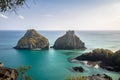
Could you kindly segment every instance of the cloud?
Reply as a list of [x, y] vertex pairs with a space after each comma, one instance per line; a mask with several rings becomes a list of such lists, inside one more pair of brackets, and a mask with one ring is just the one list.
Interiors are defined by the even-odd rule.
[[25, 18], [21, 15], [19, 15], [17, 16], [21, 19], [23, 19]]
[[0, 13], [0, 18], [8, 19], [8, 17]]

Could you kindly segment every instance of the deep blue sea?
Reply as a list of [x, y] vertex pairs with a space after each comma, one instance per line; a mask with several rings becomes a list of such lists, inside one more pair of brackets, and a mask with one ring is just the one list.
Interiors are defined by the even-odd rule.
[[[64, 80], [68, 77], [72, 75], [79, 74], [86, 76], [99, 73], [104, 74], [104, 73], [109, 75], [115, 80], [117, 80], [118, 77], [120, 77], [120, 73], [112, 72], [99, 68], [90, 68], [80, 63], [70, 63], [68, 60], [68, 58], [72, 58], [82, 54], [83, 53], [91, 50], [97, 48], [103, 48], [110, 49], [113, 51], [120, 49], [120, 31], [76, 31], [76, 35], [84, 42], [87, 48], [88, 49], [84, 51], [78, 50], [55, 50], [51, 48], [48, 50], [17, 50], [12, 48], [15, 46], [16, 46], [18, 40], [23, 36], [26, 31], [0, 31], [0, 62], [4, 63], [4, 66], [14, 68], [16, 68], [20, 66], [30, 65], [33, 67], [29, 70], [28, 75], [32, 76], [33, 80]], [[65, 31], [39, 31], [40, 33], [49, 39], [50, 46], [52, 46], [57, 38], [65, 34]], [[82, 73], [79, 73], [71, 72], [70, 69], [75, 66], [83, 66], [83, 67], [86, 71]]]

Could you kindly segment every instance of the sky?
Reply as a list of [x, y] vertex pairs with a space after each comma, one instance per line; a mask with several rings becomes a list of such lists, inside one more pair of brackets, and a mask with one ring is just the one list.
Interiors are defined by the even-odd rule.
[[25, 30], [29, 29], [46, 30], [120, 30], [120, 0], [34, 0], [27, 0], [27, 6], [25, 5], [16, 10], [17, 12], [17, 14], [13, 12], [10, 12], [0, 13], [0, 30]]

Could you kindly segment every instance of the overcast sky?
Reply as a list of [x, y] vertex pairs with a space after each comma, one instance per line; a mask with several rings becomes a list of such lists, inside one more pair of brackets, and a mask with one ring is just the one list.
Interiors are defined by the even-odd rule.
[[27, 4], [29, 7], [29, 8], [26, 6], [23, 7], [18, 9], [17, 12], [19, 14], [15, 14], [13, 11], [12, 13], [8, 12], [4, 13], [0, 13], [0, 30], [24, 30], [33, 28], [39, 30], [120, 30], [120, 0], [35, 0], [37, 2], [33, 2], [34, 0], [28, 0]]

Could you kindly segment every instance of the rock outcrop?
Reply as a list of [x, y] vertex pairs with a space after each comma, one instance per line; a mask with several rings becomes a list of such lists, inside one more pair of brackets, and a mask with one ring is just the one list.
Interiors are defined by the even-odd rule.
[[89, 76], [88, 75], [87, 80], [111, 80], [113, 79], [109, 76], [105, 74], [99, 74], [95, 75]]
[[3, 63], [1, 61], [0, 63], [0, 67], [3, 67]]
[[13, 47], [16, 49], [48, 49], [49, 48], [49, 44], [48, 39], [43, 36], [36, 31], [37, 30], [31, 29], [29, 30], [27, 30], [27, 31], [23, 37], [18, 41], [17, 46]]
[[96, 49], [91, 52], [85, 53], [80, 56], [79, 56], [75, 58], [76, 60], [85, 61], [91, 61], [95, 62], [96, 61], [100, 61], [100, 63], [98, 65], [102, 68], [106, 69], [110, 71], [120, 72], [120, 51], [116, 51], [114, 54], [111, 50], [105, 49]]
[[0, 80], [17, 80], [18, 76], [18, 73], [16, 69], [13, 69], [5, 67], [0, 67]]
[[105, 62], [109, 59], [111, 59], [109, 58], [113, 55], [111, 54], [115, 54], [110, 50], [106, 49], [98, 49], [100, 48], [92, 50], [92, 52], [85, 53], [80, 56], [76, 57], [77, 60], [82, 60], [95, 61], [105, 61]]
[[72, 71], [80, 72], [84, 72], [85, 71], [81, 66], [79, 67], [75, 67], [71, 68], [74, 70]]
[[67, 31], [66, 34], [61, 37], [58, 38], [55, 42], [53, 48], [56, 49], [86, 49], [84, 42], [83, 42], [79, 39], [80, 38], [76, 36], [74, 32], [75, 31]]

